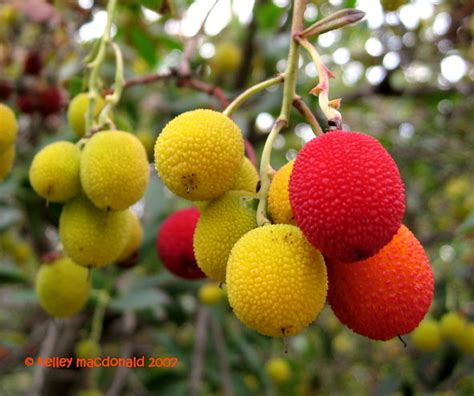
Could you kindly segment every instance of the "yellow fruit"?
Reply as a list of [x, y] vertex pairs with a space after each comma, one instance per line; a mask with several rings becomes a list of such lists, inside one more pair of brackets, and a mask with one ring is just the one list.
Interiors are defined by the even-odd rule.
[[219, 74], [227, 73], [233, 71], [240, 65], [242, 56], [241, 49], [234, 42], [228, 41], [223, 41], [225, 42], [218, 43], [215, 48], [215, 55], [211, 58], [210, 63], [211, 68], [214, 73]]
[[69, 317], [75, 314], [81, 310], [88, 300], [90, 289], [90, 280], [89, 273], [87, 269], [76, 264], [68, 257], [61, 257], [53, 262], [42, 264], [36, 276], [36, 292], [39, 302], [42, 307], [49, 315], [60, 318]]
[[418, 349], [424, 352], [430, 352], [435, 350], [441, 345], [442, 341], [441, 333], [439, 323], [432, 319], [427, 318], [422, 321], [416, 329], [412, 332], [411, 337], [414, 346]]
[[15, 260], [18, 264], [24, 264], [31, 256], [32, 258], [32, 250], [30, 246], [27, 242], [23, 241], [18, 241], [20, 242], [15, 243], [12, 253]]
[[81, 159], [80, 178], [83, 189], [90, 200], [100, 209], [124, 210], [139, 200], [144, 195], [149, 179], [149, 165], [145, 150], [139, 140], [132, 134], [120, 131], [105, 131], [94, 134], [84, 147]]
[[470, 355], [474, 355], [474, 323], [468, 323], [465, 327], [463, 332], [460, 338], [456, 342], [460, 349], [466, 354]]
[[458, 176], [460, 177], [453, 178], [448, 181], [444, 188], [445, 193], [448, 198], [455, 200], [463, 197], [468, 194], [471, 190], [471, 184], [467, 176]]
[[76, 345], [75, 350], [75, 354], [77, 358], [86, 359], [96, 358], [101, 356], [101, 348], [99, 344], [95, 341], [91, 339], [83, 339]]
[[59, 226], [59, 234], [64, 247], [65, 252], [77, 263], [86, 267], [100, 267], [111, 263], [116, 260], [124, 248], [129, 234], [130, 218], [127, 211], [103, 211], [96, 208], [89, 200], [82, 196], [79, 196], [65, 204], [60, 217]]
[[2, 153], [11, 147], [15, 141], [18, 129], [16, 118], [14, 113], [9, 107], [5, 105], [0, 103], [0, 153]]
[[286, 382], [290, 379], [291, 375], [291, 369], [289, 364], [286, 359], [280, 358], [272, 358], [266, 363], [265, 367], [265, 371], [272, 381], [278, 384], [282, 384]]
[[129, 231], [126, 244], [123, 250], [117, 259], [118, 262], [125, 261], [138, 251], [143, 241], [144, 234], [142, 226], [139, 219], [137, 217], [131, 210], [128, 210], [130, 221], [129, 219], [130, 224]]
[[0, 181], [4, 180], [6, 177], [10, 172], [14, 164], [16, 153], [16, 149], [15, 145], [11, 145], [7, 150], [2, 153], [0, 153]]
[[247, 157], [244, 157], [244, 160], [235, 180], [234, 184], [231, 189], [236, 190], [247, 191], [251, 193], [256, 193], [257, 183], [258, 185], [259, 177], [257, 171], [254, 165], [250, 161]]
[[201, 214], [194, 233], [193, 244], [194, 251], [197, 263], [206, 276], [216, 281], [221, 282], [225, 281], [227, 261], [231, 250], [235, 243], [246, 233], [257, 226], [255, 211], [247, 206], [248, 200], [244, 198], [237, 192], [228, 192], [218, 199], [208, 204]]
[[449, 312], [444, 314], [440, 320], [440, 328], [442, 337], [448, 340], [455, 341], [461, 338], [465, 331], [466, 323], [465, 317], [457, 312]]
[[51, 202], [64, 202], [76, 196], [80, 191], [80, 179], [79, 174], [81, 154], [80, 150], [75, 144], [65, 141], [61, 141], [48, 145], [38, 152], [33, 159], [29, 172], [30, 183], [37, 194]]
[[148, 158], [152, 158], [153, 154], [154, 144], [155, 140], [153, 135], [150, 131], [146, 130], [144, 131], [140, 131], [136, 133], [136, 136], [140, 141], [144, 147], [147, 154]]
[[290, 225], [278, 224], [256, 228], [244, 235], [234, 246], [229, 257], [226, 280], [229, 302], [237, 317], [249, 327], [267, 336], [286, 336], [295, 334], [315, 320], [324, 305], [327, 293], [327, 271], [322, 255], [305, 238], [298, 227]]
[[[86, 119], [89, 102], [88, 93], [80, 93], [73, 98], [69, 104], [67, 116], [69, 125], [70, 125], [75, 133], [78, 137], [82, 137], [85, 135], [85, 131]], [[97, 117], [105, 105], [105, 102], [101, 96], [97, 96], [96, 99], [94, 109], [94, 117]]]
[[207, 305], [214, 305], [221, 301], [225, 297], [226, 293], [218, 284], [214, 283], [209, 283], [200, 287], [198, 294], [200, 302]]
[[354, 343], [351, 339], [348, 333], [344, 331], [342, 331], [334, 337], [333, 342], [333, 347], [336, 352], [340, 354], [348, 354], [352, 352], [354, 348]]
[[277, 171], [272, 180], [268, 195], [268, 210], [272, 219], [276, 223], [291, 224], [295, 225], [295, 222], [292, 210], [290, 204], [288, 186], [290, 177], [294, 163], [293, 159]]
[[155, 146], [155, 164], [157, 172], [166, 186], [177, 195], [193, 201], [208, 200], [215, 199], [230, 189], [234, 183], [243, 161], [244, 155], [244, 144], [239, 127], [229, 118], [221, 113], [210, 110], [199, 109], [181, 114], [168, 123], [158, 137]]
[[256, 395], [260, 387], [258, 378], [255, 375], [251, 374], [245, 374], [243, 377], [243, 381], [248, 389]]

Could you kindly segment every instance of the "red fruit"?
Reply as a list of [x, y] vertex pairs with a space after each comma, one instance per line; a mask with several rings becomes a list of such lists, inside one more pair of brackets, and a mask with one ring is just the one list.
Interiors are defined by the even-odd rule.
[[24, 62], [24, 74], [36, 75], [39, 74], [43, 66], [42, 58], [40, 53], [36, 51], [32, 51], [27, 54], [27, 55]]
[[40, 92], [39, 97], [39, 110], [42, 115], [45, 116], [58, 113], [61, 111], [65, 104], [65, 96], [59, 87], [55, 86], [49, 86]]
[[433, 274], [429, 261], [423, 248], [418, 240], [403, 224], [390, 243], [374, 256], [362, 261], [351, 263], [343, 263], [335, 261], [327, 262], [329, 286], [328, 293], [328, 301], [333, 311], [341, 322], [358, 334], [377, 340], [387, 340], [399, 335], [408, 333], [415, 329], [425, 316], [432, 302], [434, 290], [434, 281]]
[[23, 113], [28, 114], [34, 113], [34, 112], [38, 110], [39, 103], [38, 102], [38, 96], [35, 94], [30, 93], [26, 93], [18, 96], [16, 102], [18, 110]]
[[334, 131], [315, 138], [304, 146], [296, 158], [289, 184], [290, 201], [296, 222], [309, 241], [325, 255], [336, 260], [348, 262], [364, 259], [373, 255], [390, 241], [400, 226], [405, 207], [404, 188], [398, 169], [393, 159], [377, 140], [370, 136], [359, 132]]
[[13, 92], [13, 87], [11, 83], [7, 80], [0, 80], [0, 100], [8, 100], [11, 95]]
[[205, 274], [200, 269], [197, 265], [193, 249], [193, 236], [199, 217], [199, 211], [195, 208], [189, 208], [176, 211], [165, 220], [158, 231], [156, 245], [158, 255], [168, 270], [178, 276], [187, 279], [194, 279], [205, 278]]

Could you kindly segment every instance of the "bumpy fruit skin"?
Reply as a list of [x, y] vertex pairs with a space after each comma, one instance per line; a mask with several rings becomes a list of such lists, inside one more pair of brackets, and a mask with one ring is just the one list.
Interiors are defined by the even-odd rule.
[[124, 248], [129, 234], [130, 222], [129, 214], [125, 211], [103, 211], [98, 209], [86, 198], [82, 196], [78, 196], [64, 205], [60, 218], [59, 225], [59, 234], [65, 251], [76, 263], [86, 267], [100, 267], [111, 263], [116, 260]]
[[181, 114], [168, 123], [157, 138], [155, 145], [155, 162], [156, 170], [166, 186], [178, 196], [194, 201], [215, 199], [230, 189], [233, 185], [243, 162], [244, 154], [244, 144], [239, 127], [228, 117], [219, 112], [209, 110], [199, 109]]
[[244, 235], [234, 246], [229, 257], [226, 280], [229, 302], [236, 316], [249, 327], [267, 336], [289, 336], [297, 333], [314, 321], [324, 306], [327, 292], [327, 275], [326, 268], [322, 255], [305, 238], [301, 231], [296, 226], [281, 224], [256, 228]]
[[254, 210], [248, 207], [248, 200], [242, 197], [240, 193], [231, 191], [208, 204], [205, 209], [201, 211], [201, 216], [198, 222], [194, 235], [193, 246], [197, 264], [208, 277], [216, 281], [221, 282], [225, 282], [227, 263], [231, 250], [237, 241], [245, 234], [257, 226], [256, 219], [256, 214]]
[[100, 209], [124, 210], [142, 198], [147, 187], [149, 179], [149, 165], [144, 147], [134, 135], [121, 131], [104, 131], [96, 134], [88, 141], [83, 150], [81, 158], [80, 178], [83, 189], [90, 200]]
[[230, 72], [235, 70], [239, 65], [241, 61], [242, 56], [241, 49], [234, 43], [229, 41], [225, 41], [217, 44], [215, 50], [215, 55], [210, 61], [211, 68], [214, 73], [221, 74]]
[[10, 172], [14, 164], [16, 153], [16, 148], [13, 144], [10, 147], [0, 154], [0, 181], [4, 180], [6, 177]]
[[[89, 101], [87, 93], [80, 93], [73, 98], [70, 103], [68, 109], [67, 117], [68, 123], [78, 137], [83, 137], [85, 133], [86, 117]], [[105, 105], [105, 103], [102, 97], [98, 96], [95, 103], [94, 110], [94, 116], [97, 117]]]
[[275, 223], [290, 224], [296, 225], [292, 209], [290, 203], [289, 193], [288, 189], [290, 176], [294, 165], [294, 160], [292, 160], [277, 171], [273, 177], [268, 194], [268, 210], [272, 219]]
[[290, 379], [291, 375], [291, 369], [289, 364], [286, 359], [280, 358], [272, 358], [266, 363], [265, 367], [265, 371], [272, 381], [278, 384], [282, 384], [286, 382]]
[[432, 302], [434, 289], [434, 280], [431, 266], [424, 250], [420, 243], [406, 227], [402, 225], [390, 243], [371, 258], [349, 264], [330, 260], [328, 264], [329, 287], [328, 296], [328, 301], [333, 311], [340, 321], [356, 333], [375, 340], [388, 340], [396, 336], [408, 333], [417, 327], [426, 314]]
[[101, 348], [99, 344], [95, 341], [91, 339], [83, 339], [76, 345], [75, 350], [75, 354], [77, 358], [86, 359], [96, 358], [101, 356]]
[[75, 144], [65, 141], [61, 141], [48, 145], [38, 152], [33, 159], [29, 172], [30, 182], [36, 193], [48, 201], [53, 202], [64, 202], [72, 198], [78, 194], [81, 188], [79, 175], [81, 154], [80, 150]]
[[465, 330], [467, 324], [465, 318], [460, 314], [456, 312], [448, 312], [441, 317], [440, 322], [440, 328], [442, 336], [447, 340], [456, 341], [461, 338]]
[[198, 291], [198, 296], [201, 303], [207, 305], [214, 305], [220, 302], [226, 295], [225, 291], [216, 283], [209, 283], [200, 287]]
[[254, 165], [250, 161], [247, 157], [244, 157], [244, 160], [235, 180], [234, 184], [230, 190], [234, 190], [247, 191], [251, 193], [256, 193], [259, 177], [256, 169]]
[[442, 344], [442, 340], [439, 323], [437, 321], [428, 318], [423, 320], [419, 325], [411, 334], [411, 339], [414, 346], [418, 349], [424, 352], [430, 352], [435, 350]]
[[166, 268], [175, 275], [187, 279], [194, 279], [205, 278], [205, 275], [197, 265], [193, 250], [193, 236], [200, 214], [196, 208], [187, 208], [175, 212], [168, 217], [162, 224], [158, 231], [157, 236], [156, 245], [157, 253]]
[[81, 310], [88, 300], [90, 289], [90, 277], [87, 269], [78, 265], [68, 257], [61, 257], [53, 262], [42, 264], [36, 276], [36, 292], [41, 306], [50, 316], [61, 318], [69, 317], [75, 314]]
[[351, 262], [367, 258], [375, 254], [390, 241], [400, 227], [405, 207], [404, 187], [397, 167], [393, 159], [377, 140], [370, 136], [359, 132], [334, 131], [315, 138], [304, 146], [296, 158], [289, 185], [291, 207], [295, 216], [296, 222], [310, 242], [326, 256], [338, 261]]
[[128, 215], [130, 219], [130, 226], [126, 244], [123, 250], [117, 259], [118, 263], [124, 261], [128, 259], [139, 250], [141, 245], [143, 241], [144, 234], [142, 226], [138, 218], [135, 213], [128, 209]]
[[2, 153], [8, 149], [14, 142], [16, 138], [18, 127], [15, 115], [13, 111], [7, 106], [0, 103], [0, 153]]

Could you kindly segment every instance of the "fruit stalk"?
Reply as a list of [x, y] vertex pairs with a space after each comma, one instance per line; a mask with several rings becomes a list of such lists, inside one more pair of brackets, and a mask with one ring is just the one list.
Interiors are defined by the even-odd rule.
[[270, 166], [270, 158], [274, 140], [281, 130], [288, 125], [290, 111], [296, 94], [295, 91], [297, 75], [298, 63], [299, 44], [296, 39], [296, 35], [303, 30], [304, 12], [306, 4], [306, 0], [295, 0], [293, 4], [293, 11], [291, 31], [291, 39], [286, 69], [284, 74], [285, 78], [284, 82], [283, 97], [280, 114], [273, 127], [265, 143], [261, 158], [260, 171], [261, 188], [260, 191], [260, 199], [257, 210], [257, 222], [259, 226], [271, 223], [266, 215], [267, 199], [269, 189], [271, 181], [269, 174]]
[[94, 112], [97, 93], [97, 86], [100, 69], [106, 57], [106, 46], [110, 43], [111, 39], [110, 35], [113, 17], [116, 8], [117, 0], [109, 0], [107, 7], [107, 20], [104, 32], [99, 42], [97, 50], [93, 47], [93, 51], [98, 51], [92, 61], [86, 66], [91, 69], [89, 77], [88, 86], [89, 103], [86, 115], [86, 135], [88, 135], [93, 127], [94, 119]]
[[223, 114], [230, 117], [240, 106], [252, 96], [257, 93], [267, 88], [280, 83], [284, 81], [285, 76], [282, 72], [276, 76], [265, 81], [259, 83], [249, 88], [243, 92], [229, 104], [223, 112]]
[[91, 327], [91, 334], [90, 339], [96, 342], [99, 342], [101, 336], [103, 324], [104, 315], [105, 315], [106, 308], [110, 300], [110, 297], [108, 293], [105, 289], [98, 290], [97, 299], [97, 304], [94, 311], [93, 315], [93, 319]]

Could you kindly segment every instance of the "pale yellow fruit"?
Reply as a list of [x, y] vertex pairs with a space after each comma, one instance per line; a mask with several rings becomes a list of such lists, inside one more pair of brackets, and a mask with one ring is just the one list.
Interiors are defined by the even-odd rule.
[[235, 180], [232, 190], [236, 190], [247, 191], [251, 193], [256, 193], [257, 186], [259, 179], [257, 171], [255, 167], [247, 157], [244, 157], [244, 160]]
[[294, 165], [294, 160], [292, 160], [277, 171], [273, 177], [268, 194], [268, 210], [272, 219], [276, 223], [291, 224], [295, 225], [294, 215], [290, 203], [288, 188], [290, 176]]
[[12, 144], [7, 150], [2, 153], [0, 153], [0, 181], [4, 180], [10, 172], [13, 167], [15, 159], [16, 153], [16, 147]]
[[214, 305], [218, 303], [225, 298], [226, 294], [224, 290], [216, 283], [209, 283], [200, 287], [198, 293], [199, 300], [206, 305]]
[[181, 114], [168, 123], [157, 138], [155, 145], [155, 164], [157, 172], [165, 185], [178, 196], [194, 201], [203, 201], [215, 199], [232, 188], [242, 164], [244, 156], [244, 142], [239, 127], [228, 117], [219, 112], [209, 110], [199, 109]]
[[193, 246], [196, 260], [198, 265], [201, 269], [209, 278], [219, 282], [224, 282], [225, 278], [227, 262], [230, 252], [235, 243], [247, 232], [256, 227], [256, 214], [254, 210], [248, 207], [249, 203], [247, 199], [242, 197], [238, 192], [228, 192], [221, 197], [209, 203], [202, 211], [194, 233]]
[[[73, 98], [70, 103], [68, 109], [67, 117], [68, 119], [68, 123], [78, 137], [83, 137], [85, 134], [86, 119], [89, 103], [88, 93], [80, 93]], [[105, 105], [105, 102], [101, 96], [97, 96], [94, 107], [94, 117], [97, 117]]]
[[75, 314], [81, 310], [88, 300], [90, 289], [90, 277], [87, 269], [76, 264], [68, 257], [62, 257], [50, 263], [46, 263], [42, 264], [36, 276], [36, 292], [39, 302], [42, 307], [49, 315], [60, 318], [69, 317]]
[[314, 321], [322, 309], [326, 299], [328, 284], [326, 267], [322, 255], [305, 238], [300, 229], [291, 225], [277, 224], [256, 228], [247, 233], [236, 243], [231, 252], [227, 266], [227, 274], [226, 279], [229, 302], [236, 316], [249, 327], [265, 335], [272, 336], [289, 336], [297, 333]]
[[77, 358], [86, 359], [96, 358], [101, 356], [101, 347], [97, 342], [89, 338], [81, 340], [76, 346], [75, 349], [75, 354]]
[[135, 213], [130, 210], [128, 210], [130, 220], [130, 226], [126, 244], [123, 250], [119, 256], [116, 261], [120, 262], [126, 260], [139, 250], [142, 243], [144, 235], [142, 226], [140, 222]]
[[75, 144], [65, 141], [60, 141], [48, 145], [38, 152], [33, 159], [29, 172], [29, 176], [31, 184], [36, 193], [48, 201], [53, 202], [64, 202], [76, 196], [80, 191], [80, 179], [79, 175], [81, 154], [80, 150]]
[[474, 355], [474, 323], [468, 323], [465, 327], [463, 332], [459, 339], [455, 342], [463, 352], [464, 353], [468, 355]]
[[287, 360], [280, 358], [272, 358], [266, 363], [265, 367], [265, 371], [272, 381], [278, 384], [282, 384], [288, 381], [291, 377], [291, 368]]
[[429, 318], [425, 318], [411, 334], [411, 339], [415, 347], [420, 350], [426, 352], [430, 352], [435, 350], [441, 345], [442, 341], [440, 326], [438, 322]]
[[149, 165], [144, 147], [134, 135], [121, 131], [102, 131], [94, 135], [85, 146], [81, 157], [80, 178], [83, 189], [88, 198], [100, 209], [124, 210], [143, 197], [149, 181]]
[[0, 103], [0, 153], [2, 153], [8, 149], [14, 144], [17, 135], [18, 127], [15, 115], [13, 111], [9, 107], [5, 105]]
[[65, 251], [76, 263], [86, 267], [98, 267], [107, 265], [115, 261], [123, 250], [128, 238], [130, 226], [130, 218], [127, 211], [103, 211], [94, 206], [88, 199], [82, 196], [79, 196], [65, 204], [60, 217], [59, 228], [60, 237]]
[[440, 328], [442, 337], [448, 340], [455, 341], [462, 337], [467, 323], [465, 317], [457, 312], [452, 311], [444, 314], [440, 320]]
[[234, 71], [238, 67], [241, 62], [242, 57], [242, 53], [241, 48], [231, 41], [225, 41], [217, 44], [215, 48], [215, 55], [211, 58], [210, 63], [212, 71], [218, 74], [228, 73]]

